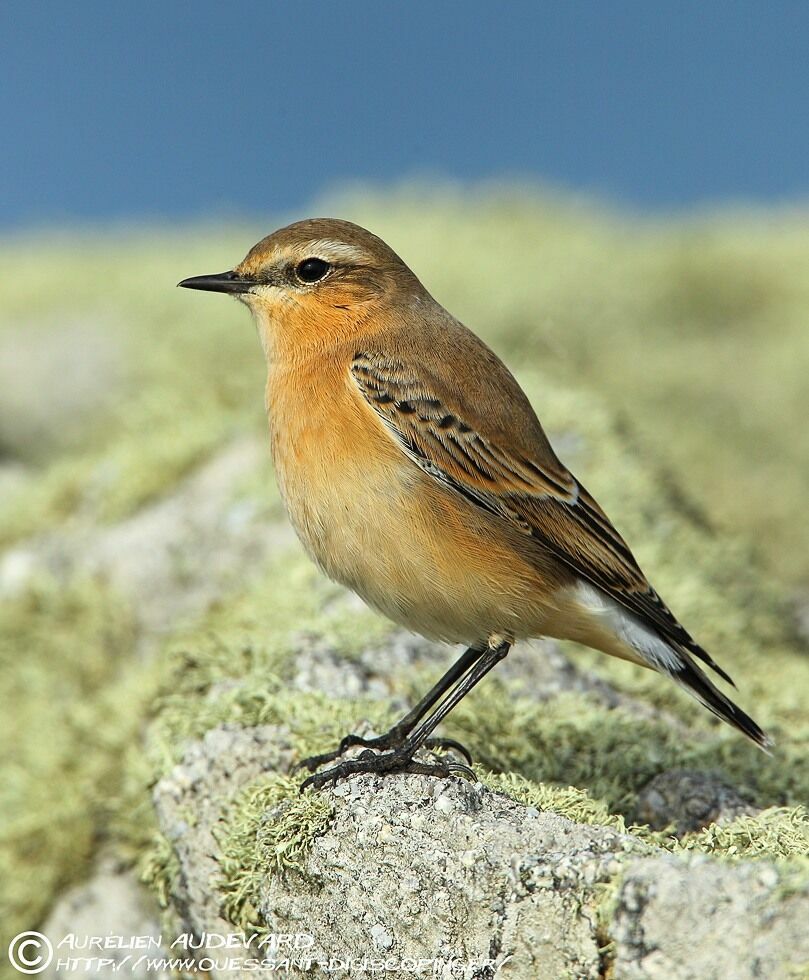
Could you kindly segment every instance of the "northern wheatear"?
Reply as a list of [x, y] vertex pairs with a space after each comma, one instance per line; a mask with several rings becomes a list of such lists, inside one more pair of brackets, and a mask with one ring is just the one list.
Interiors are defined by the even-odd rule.
[[731, 680], [680, 624], [648, 582], [629, 549], [595, 500], [558, 460], [524, 392], [497, 355], [433, 299], [409, 267], [379, 238], [350, 222], [316, 218], [287, 226], [259, 242], [233, 271], [187, 279], [178, 285], [234, 295], [251, 308], [268, 364], [266, 402], [278, 485], [291, 521], [307, 551], [327, 575], [351, 589], [392, 620], [426, 636], [469, 646], [460, 659], [400, 722], [378, 739], [347, 736], [334, 751], [303, 761], [310, 771], [339, 758], [350, 745], [366, 746], [364, 753], [310, 777], [304, 785], [320, 786], [355, 772], [467, 772], [466, 767], [446, 762], [426, 764], [413, 759], [442, 719], [506, 654], [516, 639], [544, 636], [573, 640], [671, 676], [708, 708], [765, 749], [771, 742], [760, 727], [712, 684], [695, 659]]

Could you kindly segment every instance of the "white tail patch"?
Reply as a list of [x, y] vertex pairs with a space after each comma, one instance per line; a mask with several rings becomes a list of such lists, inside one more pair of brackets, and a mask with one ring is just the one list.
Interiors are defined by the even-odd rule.
[[641, 658], [655, 668], [669, 674], [676, 673], [683, 663], [678, 653], [673, 649], [651, 629], [647, 627], [634, 615], [597, 587], [580, 581], [574, 589], [577, 602], [605, 629], [612, 633], [619, 641], [635, 650]]

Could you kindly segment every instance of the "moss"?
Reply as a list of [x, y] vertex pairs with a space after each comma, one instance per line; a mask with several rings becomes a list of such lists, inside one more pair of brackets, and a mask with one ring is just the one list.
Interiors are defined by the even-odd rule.
[[680, 848], [735, 858], [764, 857], [775, 860], [803, 858], [809, 871], [809, 815], [803, 806], [789, 808], [772, 807], [755, 816], [742, 816], [723, 826], [712, 825], [698, 833], [686, 836], [681, 842]]
[[161, 908], [165, 909], [168, 905], [170, 897], [175, 892], [180, 873], [179, 859], [172, 845], [162, 833], [155, 829], [147, 836], [141, 833], [142, 848], [138, 862], [140, 881], [148, 887], [156, 898]]
[[[671, 758], [673, 750], [685, 763], [721, 769], [765, 806], [773, 804], [802, 805], [809, 797], [809, 724], [805, 712], [805, 692], [809, 690], [809, 663], [805, 643], [796, 637], [782, 584], [763, 574], [746, 544], [726, 532], [716, 534], [693, 519], [691, 508], [670, 492], [668, 480], [612, 421], [604, 408], [580, 393], [558, 390], [548, 382], [527, 380], [536, 402], [547, 401], [549, 425], [557, 431], [577, 433], [579, 440], [568, 455], [576, 472], [595, 494], [627, 538], [652, 581], [683, 622], [740, 684], [736, 697], [775, 735], [776, 749], [772, 758], [765, 757], [705, 712], [674, 685], [657, 675], [569, 644], [568, 649], [576, 662], [595, 671], [621, 690], [682, 720], [691, 732], [691, 739], [674, 738], [674, 729], [660, 721], [645, 727], [660, 745], [657, 754]], [[649, 745], [650, 759], [656, 751]]]
[[[187, 744], [224, 721], [248, 726], [270, 724], [283, 727], [298, 758], [332, 747], [348, 729], [356, 729], [366, 722], [380, 730], [391, 722], [388, 703], [359, 697], [346, 702], [318, 692], [300, 691], [291, 684], [297, 657], [312, 644], [327, 644], [337, 656], [352, 656], [392, 630], [374, 614], [345, 603], [342, 591], [324, 579], [300, 554], [291, 553], [274, 558], [265, 575], [240, 595], [220, 602], [205, 618], [170, 641], [164, 653], [162, 683], [144, 745], [132, 747], [124, 767], [126, 778], [119, 806], [113, 812], [110, 826], [121, 856], [137, 865], [141, 878], [164, 904], [172, 891], [179, 866], [171, 845], [156, 827], [148, 790], [180, 759]], [[299, 780], [275, 775], [258, 781], [229, 804], [221, 832], [222, 891], [226, 898], [224, 912], [235, 924], [253, 929], [255, 890], [262, 875], [299, 866], [307, 847], [322, 828], [325, 796], [314, 794], [298, 795]], [[259, 825], [266, 808], [284, 803], [274, 822]]]
[[303, 873], [305, 859], [315, 839], [326, 831], [333, 815], [333, 803], [326, 795], [299, 792], [301, 780], [279, 775], [261, 777], [233, 800], [223, 819], [223, 825], [217, 836], [220, 847], [219, 861], [222, 877], [219, 887], [224, 898], [222, 914], [247, 933], [266, 928], [259, 920], [257, 911], [260, 888], [268, 873]]
[[364, 719], [378, 727], [388, 723], [390, 710], [386, 704], [361, 697], [346, 703], [317, 692], [299, 691], [289, 681], [294, 676], [296, 659], [310, 644], [325, 643], [338, 655], [349, 656], [390, 632], [391, 628], [370, 611], [346, 607], [341, 590], [327, 581], [303, 558], [292, 554], [273, 560], [267, 574], [242, 595], [222, 605], [205, 620], [171, 643], [166, 653], [167, 682], [157, 705], [157, 719], [150, 729], [149, 750], [156, 778], [177, 761], [185, 743], [227, 720], [246, 726], [265, 724], [283, 725], [289, 732], [298, 755], [303, 756], [322, 750]]
[[469, 747], [475, 757], [487, 766], [501, 773], [516, 773], [534, 782], [577, 786], [599, 801], [614, 815], [627, 815], [632, 809], [637, 791], [658, 773], [676, 764], [688, 765], [695, 752], [662, 722], [639, 719], [624, 709], [608, 710], [580, 695], [564, 694], [549, 702], [540, 703], [524, 697], [515, 697], [505, 686], [492, 679], [489, 683], [487, 703], [483, 711], [479, 700], [470, 700], [460, 705], [447, 722], [447, 731]]
[[618, 907], [622, 881], [622, 877], [620, 873], [611, 877], [608, 881], [597, 883], [595, 887], [595, 937], [598, 943], [599, 969], [599, 977], [605, 980], [611, 980], [614, 976], [614, 967], [617, 951], [617, 944], [611, 934], [611, 927]]

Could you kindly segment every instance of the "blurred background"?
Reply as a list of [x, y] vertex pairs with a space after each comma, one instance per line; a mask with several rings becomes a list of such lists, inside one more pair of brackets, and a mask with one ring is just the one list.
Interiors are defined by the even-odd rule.
[[[116, 817], [108, 788], [122, 751], [134, 740], [155, 690], [149, 652], [238, 587], [244, 568], [262, 562], [252, 531], [282, 519], [263, 445], [263, 361], [246, 313], [237, 304], [175, 290], [180, 278], [232, 267], [258, 238], [290, 220], [317, 213], [352, 218], [381, 235], [407, 260], [434, 295], [515, 365], [538, 369], [603, 400], [639, 448], [665, 472], [707, 529], [748, 541], [764, 576], [783, 593], [796, 632], [809, 628], [809, 522], [804, 518], [809, 461], [809, 8], [802, 4], [511, 3], [290, 4], [272, 3], [87, 3], [8, 4], [0, 15], [0, 617], [0, 720], [5, 769], [0, 785], [0, 878], [10, 882], [6, 912], [28, 928], [42, 920], [65, 885], [79, 878]], [[67, 765], [74, 774], [69, 792], [59, 780]]]

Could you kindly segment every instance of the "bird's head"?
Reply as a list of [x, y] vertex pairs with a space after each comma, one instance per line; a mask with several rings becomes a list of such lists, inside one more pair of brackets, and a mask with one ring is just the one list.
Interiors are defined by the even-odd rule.
[[223, 273], [193, 277], [178, 283], [181, 287], [225, 293], [235, 296], [252, 309], [266, 350], [273, 354], [346, 339], [381, 311], [392, 308], [406, 298], [426, 295], [420, 282], [394, 251], [375, 235], [348, 221], [322, 218], [300, 221], [280, 229], [257, 243], [234, 269]]

